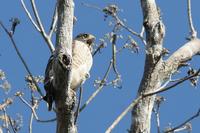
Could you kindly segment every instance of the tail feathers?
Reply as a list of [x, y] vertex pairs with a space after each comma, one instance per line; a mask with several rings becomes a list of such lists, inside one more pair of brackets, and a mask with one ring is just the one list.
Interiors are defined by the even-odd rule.
[[52, 109], [53, 100], [53, 96], [46, 94], [47, 95], [42, 98], [47, 102], [48, 107], [48, 111], [51, 111]]

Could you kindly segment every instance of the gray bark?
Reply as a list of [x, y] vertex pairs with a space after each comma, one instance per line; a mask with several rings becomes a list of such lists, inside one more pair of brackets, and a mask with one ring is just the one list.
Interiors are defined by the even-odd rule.
[[[179, 67], [184, 63], [191, 59], [195, 55], [200, 53], [200, 39], [194, 39], [190, 41], [184, 45], [173, 54], [164, 62], [162, 58], [163, 45], [163, 41], [165, 33], [165, 28], [160, 16], [160, 12], [154, 0], [141, 0], [141, 5], [143, 13], [143, 23], [145, 28], [147, 44], [146, 49], [146, 53], [145, 66], [142, 80], [139, 87], [138, 92], [138, 97], [143, 94], [146, 94], [150, 92], [153, 92], [161, 86], [172, 74], [176, 72]], [[153, 109], [155, 99], [155, 95], [147, 97], [140, 100], [136, 106], [132, 110], [132, 121], [131, 126], [130, 133], [150, 133], [151, 121], [152, 107]]]
[[73, 24], [74, 8], [74, 4], [73, 0], [57, 0], [58, 4], [58, 20], [57, 25], [56, 42], [56, 46], [54, 54], [53, 70], [54, 74], [54, 78], [53, 83], [56, 90], [55, 98], [55, 102], [57, 119], [57, 133], [76, 133], [77, 131], [76, 125], [74, 125], [74, 113], [73, 109], [75, 104], [76, 98], [76, 93], [72, 90], [71, 90], [69, 85], [70, 85], [71, 74], [72, 52], [72, 36]]

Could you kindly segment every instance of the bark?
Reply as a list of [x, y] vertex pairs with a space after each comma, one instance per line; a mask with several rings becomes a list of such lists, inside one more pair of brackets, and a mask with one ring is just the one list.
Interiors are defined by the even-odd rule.
[[[200, 39], [195, 39], [190, 41], [184, 45], [173, 54], [165, 61], [162, 60], [163, 50], [163, 41], [165, 33], [165, 28], [160, 16], [160, 11], [155, 2], [155, 0], [141, 0], [141, 5], [143, 13], [143, 23], [145, 28], [147, 44], [146, 49], [146, 53], [145, 66], [142, 80], [139, 87], [138, 92], [138, 97], [143, 94], [146, 94], [154, 91], [158, 88], [175, 72], [182, 66], [182, 64], [189, 60], [195, 55], [200, 53]], [[132, 110], [132, 121], [130, 131], [130, 133], [150, 133], [151, 119], [152, 110], [154, 103], [156, 94], [152, 96], [146, 97], [140, 100], [136, 106]]]
[[73, 0], [57, 0], [58, 4], [58, 20], [57, 25], [56, 42], [56, 46], [54, 54], [53, 70], [54, 74], [54, 78], [53, 83], [56, 90], [55, 98], [55, 102], [57, 119], [57, 133], [75, 133], [77, 132], [77, 128], [74, 124], [74, 113], [73, 109], [75, 104], [76, 96], [75, 98], [75, 93], [74, 91], [70, 89], [70, 83], [71, 75], [72, 51], [72, 34], [73, 24], [74, 8], [74, 4]]

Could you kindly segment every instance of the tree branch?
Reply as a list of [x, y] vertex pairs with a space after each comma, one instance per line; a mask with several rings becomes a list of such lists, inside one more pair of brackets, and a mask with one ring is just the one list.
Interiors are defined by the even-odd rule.
[[180, 48], [173, 53], [164, 63], [164, 74], [167, 75], [169, 74], [167, 73], [171, 73], [172, 74], [177, 71], [177, 69], [181, 67], [183, 63], [188, 62], [186, 61], [191, 60], [191, 58], [195, 55], [199, 54], [200, 52], [200, 39], [196, 38], [197, 39], [194, 39], [190, 41], [185, 44]]
[[165, 133], [169, 133], [173, 132], [178, 129], [182, 127], [187, 124], [187, 123], [191, 121], [197, 117], [199, 117], [200, 115], [200, 109], [199, 109], [196, 114], [192, 116], [185, 121], [179, 125], [169, 130], [165, 131]]
[[29, 133], [32, 133], [32, 128], [34, 115], [32, 111], [29, 122]]
[[24, 1], [25, 0], [20, 0], [23, 8], [24, 8], [25, 12], [30, 20], [31, 22], [39, 33], [40, 32], [42, 31], [40, 29], [33, 19], [25, 4]]
[[[126, 25], [124, 23], [117, 15], [118, 14], [112, 14], [111, 12], [111, 14], [107, 14], [105, 15], [109, 15], [116, 21], [116, 25], [120, 25], [122, 27], [130, 33], [135, 36], [137, 36], [146, 46], [146, 41], [141, 34], [140, 34], [136, 32], [132, 29]], [[87, 7], [92, 8], [93, 8], [105, 13], [105, 10], [107, 7], [105, 8], [103, 8], [103, 9], [97, 6], [91, 4], [83, 3], [81, 4]], [[110, 13], [110, 10], [108, 12]], [[109, 7], [108, 5], [108, 7], [108, 9]]]
[[169, 86], [165, 87], [161, 87], [157, 89], [153, 92], [150, 92], [146, 94], [143, 94], [144, 97], [150, 96], [163, 92], [175, 87], [180, 84], [194, 77], [199, 76], [200, 76], [199, 72], [200, 74], [200, 68], [197, 72], [191, 75], [185, 77], [173, 84]]
[[36, 121], [39, 122], [43, 123], [52, 122], [56, 120], [56, 118], [51, 119], [47, 120], [40, 120], [35, 110], [36, 106], [39, 106], [37, 104], [33, 105], [33, 106], [28, 103], [29, 102], [25, 100], [22, 96], [23, 94], [20, 92], [18, 92], [14, 95], [17, 96], [22, 102], [23, 103], [29, 107], [31, 109], [32, 113], [33, 114]]
[[108, 127], [105, 133], [111, 133], [111, 132], [115, 127], [127, 113], [139, 102], [140, 99], [141, 101], [142, 97], [143, 96], [140, 96], [134, 100], [121, 114], [117, 117], [111, 125], [110, 127], [109, 125], [109, 129]]
[[47, 44], [51, 52], [52, 54], [54, 50], [55, 49], [52, 42], [50, 38], [46, 33], [42, 23], [39, 16], [38, 11], [35, 4], [35, 0], [30, 0], [34, 15], [36, 19], [36, 23], [37, 22], [40, 29], [40, 32]]
[[113, 64], [113, 61], [111, 60], [107, 70], [105, 74], [98, 87], [95, 92], [91, 95], [84, 105], [80, 108], [80, 112], [95, 98], [97, 94], [101, 91], [105, 84], [105, 82], [109, 74]]
[[53, 16], [52, 21], [49, 32], [49, 38], [51, 38], [54, 31], [56, 27], [58, 17], [57, 10], [57, 2], [55, 7]]
[[197, 32], [194, 27], [192, 19], [191, 6], [191, 0], [187, 0], [187, 5], [188, 19], [190, 29], [191, 39], [193, 39], [197, 37]]
[[42, 23], [39, 16], [38, 11], [35, 4], [35, 0], [30, 0], [33, 11], [34, 15], [36, 19], [37, 24], [38, 24], [39, 28], [43, 34], [44, 30], [45, 31]]
[[19, 58], [24, 66], [26, 70], [30, 76], [33, 82], [37, 89], [37, 90], [42, 97], [44, 96], [42, 92], [34, 78], [29, 68], [21, 54], [16, 44], [12, 34], [9, 32], [3, 24], [4, 23], [0, 22], [1, 27], [2, 27], [9, 37], [16, 52]]
[[13, 131], [13, 133], [17, 133], [14, 127], [11, 119], [9, 115], [8, 118], [10, 124]]
[[41, 21], [36, 7], [35, 2], [34, 0], [29, 0], [31, 1], [31, 5], [34, 13], [34, 15], [36, 19], [37, 24], [36, 24], [27, 8], [23, 0], [21, 0], [21, 5], [22, 3], [23, 8], [29, 19], [36, 29], [42, 36], [46, 42], [48, 46], [51, 53], [53, 53], [53, 52], [55, 49], [53, 44], [51, 40], [51, 37], [47, 35], [45, 31]]

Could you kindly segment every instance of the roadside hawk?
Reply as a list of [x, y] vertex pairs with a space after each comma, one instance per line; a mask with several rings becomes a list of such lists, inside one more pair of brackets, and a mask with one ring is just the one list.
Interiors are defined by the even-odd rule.
[[[92, 54], [93, 46], [93, 45], [95, 38], [93, 35], [85, 33], [80, 33], [82, 34], [77, 35], [73, 41], [72, 48], [72, 57], [71, 76], [71, 81], [70, 88], [76, 91], [78, 87], [80, 87], [90, 75], [89, 72], [92, 66], [93, 62]], [[46, 97], [45, 95], [43, 99], [48, 103], [48, 108], [49, 112], [52, 108], [52, 105], [55, 98], [55, 92], [56, 90], [54, 86], [53, 85], [54, 76], [53, 67], [53, 58], [54, 60], [53, 54], [49, 59], [45, 72], [44, 86], [46, 93]]]

